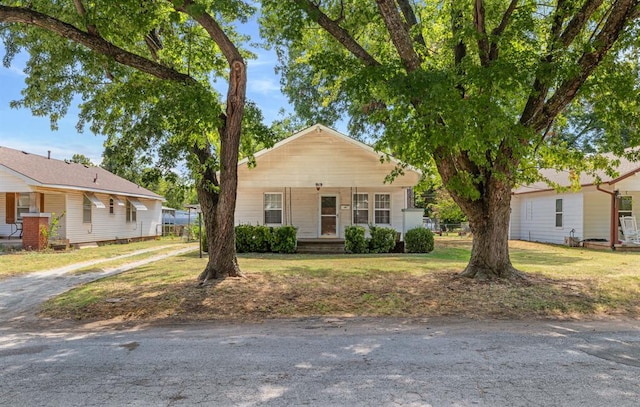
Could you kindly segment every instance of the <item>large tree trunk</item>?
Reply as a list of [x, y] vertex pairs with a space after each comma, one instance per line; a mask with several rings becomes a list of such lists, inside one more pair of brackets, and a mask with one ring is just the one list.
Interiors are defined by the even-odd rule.
[[[226, 112], [223, 125], [219, 130], [220, 140], [220, 174], [219, 193], [215, 192], [214, 186], [218, 186], [215, 172], [211, 166], [205, 166], [204, 176], [198, 184], [197, 191], [205, 222], [209, 260], [207, 266], [198, 278], [203, 283], [209, 280], [241, 275], [236, 256], [234, 219], [236, 203], [238, 176], [237, 169], [242, 122], [246, 91], [246, 66], [242, 60], [233, 60], [231, 64]], [[205, 161], [210, 163], [210, 158], [206, 157]], [[202, 152], [195, 151], [200, 156]]]
[[[513, 169], [518, 167], [516, 160], [504, 161], [501, 165], [495, 162], [492, 170], [481, 169], [470, 160], [465, 152], [452, 153], [443, 149], [436, 152], [436, 164], [445, 186], [456, 179], [462, 171], [471, 174], [479, 181], [473, 184], [479, 196], [476, 200], [471, 193], [464, 194], [454, 188], [447, 188], [455, 202], [459, 205], [468, 218], [473, 238], [471, 258], [467, 266], [460, 276], [482, 280], [491, 279], [522, 279], [526, 276], [514, 268], [510, 262], [508, 241], [510, 214], [511, 190], [513, 186]], [[504, 157], [511, 157], [509, 153], [505, 152]]]
[[507, 279], [523, 277], [522, 273], [518, 272], [511, 264], [509, 253], [508, 240], [510, 213], [510, 185], [506, 184], [494, 187], [490, 195], [482, 197], [477, 205], [468, 205], [467, 216], [470, 222], [470, 226], [473, 236], [473, 243], [470, 261], [460, 276], [478, 279], [490, 279], [503, 278]]

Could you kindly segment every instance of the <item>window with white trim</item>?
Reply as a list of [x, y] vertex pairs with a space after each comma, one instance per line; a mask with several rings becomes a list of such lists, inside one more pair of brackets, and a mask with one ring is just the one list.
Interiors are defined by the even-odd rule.
[[282, 224], [283, 214], [283, 198], [282, 193], [264, 193], [264, 224]]
[[113, 215], [114, 213], [114, 200], [115, 199], [111, 198], [109, 200], [109, 214]]
[[555, 204], [555, 226], [558, 227], [563, 227], [563, 199], [556, 199]]
[[88, 195], [83, 195], [83, 223], [91, 223], [92, 219], [92, 204], [91, 200], [86, 196]]
[[374, 199], [374, 223], [377, 224], [387, 224], [387, 225], [391, 223], [390, 218], [390, 194], [375, 194]]
[[369, 224], [369, 195], [366, 193], [357, 193], [353, 195], [353, 217], [352, 224]]

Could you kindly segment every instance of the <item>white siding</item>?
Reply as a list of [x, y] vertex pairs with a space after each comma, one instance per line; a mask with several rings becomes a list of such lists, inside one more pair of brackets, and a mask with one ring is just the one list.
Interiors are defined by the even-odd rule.
[[[395, 164], [388, 162], [381, 163], [378, 155], [351, 142], [323, 131], [319, 133], [311, 129], [307, 134], [271, 150], [256, 158], [256, 168], [249, 168], [246, 163], [238, 166], [239, 188], [288, 187], [315, 188], [316, 183], [322, 183], [322, 191], [329, 188], [385, 186], [385, 177], [395, 168]], [[406, 169], [405, 175], [397, 177], [392, 185], [411, 187], [419, 181], [420, 175], [413, 171]]]
[[32, 192], [32, 189], [24, 181], [17, 177], [9, 173], [1, 167], [0, 169], [0, 192]]
[[[336, 195], [338, 199], [338, 237], [344, 238], [344, 228], [352, 224], [352, 199], [351, 194], [356, 192], [356, 188], [327, 188], [323, 186], [319, 192], [314, 188], [242, 188], [238, 190], [238, 194], [235, 218], [236, 225], [243, 224], [259, 225], [264, 223], [263, 200], [264, 193], [283, 193], [283, 224], [289, 224], [298, 228], [298, 238], [319, 238], [319, 203], [321, 195]], [[357, 193], [369, 193], [369, 223], [373, 223], [374, 199], [374, 193], [389, 193], [391, 197], [391, 225], [381, 225], [392, 227], [402, 233], [403, 219], [402, 211], [405, 207], [405, 198], [406, 190], [399, 187], [387, 187], [374, 188], [357, 188]]]
[[8, 236], [12, 231], [12, 226], [6, 223], [6, 192], [15, 193], [34, 192], [27, 184], [19, 178], [7, 172], [4, 169], [0, 168], [0, 236]]
[[[584, 196], [582, 192], [557, 194], [553, 192], [545, 192], [538, 194], [524, 194], [512, 201], [512, 224], [519, 217], [519, 226], [511, 225], [512, 238], [526, 240], [562, 244], [564, 243], [564, 238], [569, 236], [573, 229], [576, 237], [582, 239], [584, 235], [583, 224], [583, 204]], [[563, 227], [555, 227], [555, 209], [556, 199], [563, 199]], [[520, 212], [513, 217], [515, 211]]]
[[[71, 243], [78, 243], [155, 236], [160, 232], [158, 228], [161, 223], [161, 201], [138, 199], [149, 209], [145, 211], [137, 211], [137, 222], [126, 222], [126, 206], [114, 205], [114, 214], [109, 213], [109, 195], [103, 194], [94, 194], [106, 207], [98, 208], [92, 205], [92, 223], [83, 223], [83, 192], [69, 192], [67, 202], [67, 237]], [[126, 199], [123, 195], [118, 197], [126, 204]]]

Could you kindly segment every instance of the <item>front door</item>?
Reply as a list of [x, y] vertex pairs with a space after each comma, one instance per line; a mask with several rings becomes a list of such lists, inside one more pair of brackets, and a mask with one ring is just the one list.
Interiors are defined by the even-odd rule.
[[338, 224], [337, 196], [320, 196], [320, 235], [323, 237], [333, 237], [337, 236]]

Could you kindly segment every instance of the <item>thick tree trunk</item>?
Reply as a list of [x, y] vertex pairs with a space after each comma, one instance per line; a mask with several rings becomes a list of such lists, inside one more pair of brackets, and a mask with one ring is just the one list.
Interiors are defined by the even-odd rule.
[[199, 280], [203, 283], [209, 280], [242, 275], [236, 258], [234, 217], [236, 204], [238, 176], [237, 167], [247, 80], [245, 63], [241, 60], [233, 60], [231, 64], [226, 112], [224, 124], [218, 131], [221, 139], [220, 156], [220, 176], [219, 193], [216, 194], [212, 186], [217, 185], [215, 172], [209, 167], [197, 189], [198, 195], [205, 221], [209, 259], [207, 266], [199, 276]]
[[479, 199], [472, 199], [454, 190], [449, 190], [453, 198], [467, 216], [473, 236], [473, 241], [470, 261], [465, 269], [459, 276], [473, 278], [481, 280], [496, 279], [526, 279], [525, 275], [514, 268], [510, 261], [508, 241], [510, 214], [511, 191], [513, 183], [509, 181], [512, 177], [510, 168], [518, 168], [515, 161], [499, 166], [494, 165], [493, 172], [480, 169], [473, 164], [464, 153], [452, 154], [440, 150], [436, 161], [439, 172], [445, 184], [455, 178], [461, 170], [476, 176], [485, 181], [474, 185], [480, 194]]
[[499, 194], [497, 192], [492, 196], [484, 198], [484, 204], [472, 206], [476, 209], [474, 213], [468, 213], [473, 239], [471, 257], [467, 266], [460, 276], [479, 279], [518, 278], [522, 276], [512, 265], [510, 260], [508, 242], [510, 211], [510, 189]]

